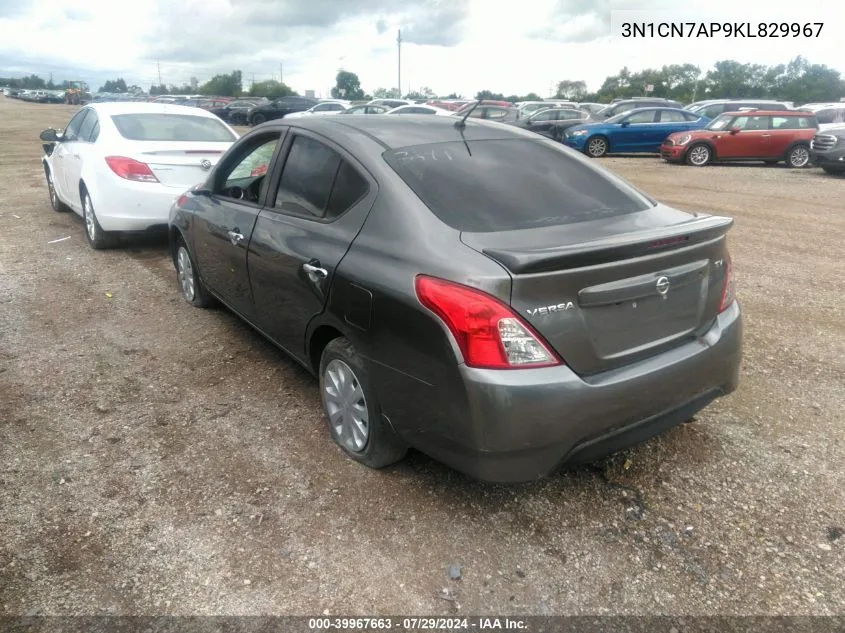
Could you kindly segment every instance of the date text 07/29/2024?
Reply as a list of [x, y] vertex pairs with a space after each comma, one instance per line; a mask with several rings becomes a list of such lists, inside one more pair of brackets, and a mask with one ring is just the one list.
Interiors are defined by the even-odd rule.
[[622, 38], [709, 38], [713, 37], [734, 38], [819, 38], [822, 32], [824, 23], [820, 22], [801, 23], [797, 22], [762, 22], [758, 23], [746, 22], [622, 22], [619, 33]]

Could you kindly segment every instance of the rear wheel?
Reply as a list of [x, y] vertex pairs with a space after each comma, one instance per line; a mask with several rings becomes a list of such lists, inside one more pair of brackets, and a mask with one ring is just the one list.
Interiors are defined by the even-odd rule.
[[350, 458], [372, 468], [381, 468], [402, 460], [408, 448], [400, 441], [382, 415], [381, 409], [369, 382], [369, 374], [362, 358], [348, 339], [340, 337], [333, 340], [327, 345], [321, 356], [319, 380], [322, 401], [330, 433], [333, 439]]
[[46, 176], [49, 196], [52, 208], [57, 212], [66, 212], [70, 209], [59, 199], [55, 186], [51, 172], [47, 169]]
[[801, 168], [805, 167], [809, 164], [810, 156], [808, 147], [804, 145], [796, 145], [788, 151], [786, 158], [787, 165], [791, 168]]
[[711, 162], [712, 154], [710, 147], [705, 144], [698, 144], [692, 146], [688, 151], [686, 157], [686, 161], [689, 165], [696, 166], [705, 166]]
[[114, 246], [116, 242], [116, 234], [104, 231], [98, 222], [90, 196], [87, 191], [83, 189], [82, 193], [83, 213], [83, 218], [85, 223], [86, 237], [88, 242], [91, 247], [97, 250], [101, 250], [110, 248]]
[[608, 142], [605, 137], [597, 136], [589, 139], [586, 144], [586, 152], [590, 157], [597, 158], [605, 156], [608, 151]]
[[266, 116], [260, 113], [257, 113], [252, 115], [250, 123], [254, 126], [260, 125], [266, 121]]

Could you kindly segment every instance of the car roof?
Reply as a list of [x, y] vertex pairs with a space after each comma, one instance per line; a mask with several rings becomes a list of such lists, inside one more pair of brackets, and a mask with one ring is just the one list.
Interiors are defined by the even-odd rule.
[[173, 104], [145, 102], [101, 102], [90, 104], [86, 107], [93, 109], [99, 114], [108, 115], [158, 113], [165, 114], [183, 114], [213, 118], [216, 118], [216, 116], [204, 110], [188, 106]]
[[722, 112], [723, 115], [740, 115], [769, 116], [807, 116], [808, 112], [799, 110], [776, 110], [754, 109], [753, 110], [731, 111]]
[[537, 140], [536, 134], [511, 126], [469, 118], [466, 121], [466, 127], [459, 129], [454, 126], [460, 117], [434, 117], [430, 115], [416, 115], [394, 116], [383, 114], [363, 117], [315, 117], [275, 120], [261, 125], [271, 127], [287, 125], [316, 132], [342, 141], [343, 137], [363, 134], [388, 149], [435, 143], [466, 140], [471, 141], [501, 139], [522, 139]]

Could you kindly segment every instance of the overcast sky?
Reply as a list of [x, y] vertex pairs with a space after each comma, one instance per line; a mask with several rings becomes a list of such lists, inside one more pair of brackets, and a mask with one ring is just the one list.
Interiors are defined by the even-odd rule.
[[[179, 85], [194, 75], [201, 83], [217, 73], [241, 69], [247, 89], [250, 80], [279, 79], [281, 63], [284, 81], [300, 92], [309, 89], [326, 94], [339, 67], [358, 73], [365, 91], [397, 85], [397, 29], [402, 28], [402, 91], [428, 86], [436, 92], [472, 95], [481, 89], [521, 94], [533, 91], [547, 97], [552, 84], [561, 79], [584, 79], [592, 90], [625, 65], [632, 70], [691, 61], [706, 70], [717, 60], [726, 58], [765, 64], [784, 63], [797, 54], [845, 72], [845, 55], [836, 35], [845, 25], [845, 2], [832, 0], [786, 3], [774, 14], [771, 1], [603, 0], [339, 0], [73, 0], [0, 0], [0, 76], [36, 73], [48, 77], [87, 80], [95, 90], [105, 79], [121, 77], [146, 89], [158, 80]], [[793, 39], [725, 39], [625, 40], [611, 36], [611, 11], [625, 9], [694, 11], [682, 17], [724, 21], [784, 19], [794, 22], [823, 22], [821, 37]], [[662, 19], [657, 13], [644, 18]]]

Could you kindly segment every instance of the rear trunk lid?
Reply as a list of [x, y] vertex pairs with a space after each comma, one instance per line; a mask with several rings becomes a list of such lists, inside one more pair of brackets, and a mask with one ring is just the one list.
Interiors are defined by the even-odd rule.
[[225, 152], [232, 144], [228, 142], [140, 142], [134, 144], [130, 153], [124, 155], [147, 164], [161, 183], [166, 186], [184, 190], [192, 186], [205, 181], [211, 168], [217, 163]]
[[727, 269], [726, 233], [734, 220], [721, 216], [692, 216], [660, 205], [642, 212], [539, 229], [484, 233], [462, 233], [462, 242], [500, 263], [512, 276], [511, 307], [531, 324], [576, 372], [583, 375], [609, 370], [651, 356], [695, 338], [709, 328], [718, 313]]

